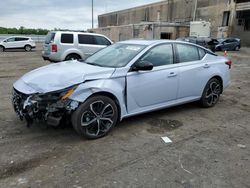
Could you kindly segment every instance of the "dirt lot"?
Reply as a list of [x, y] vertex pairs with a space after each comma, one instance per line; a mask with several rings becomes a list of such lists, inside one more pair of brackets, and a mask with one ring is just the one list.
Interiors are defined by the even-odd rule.
[[[28, 71], [46, 64], [41, 57], [41, 46], [36, 49], [29, 53], [21, 51], [4, 52], [0, 54], [0, 94], [1, 98], [0, 107], [0, 187], [79, 187], [186, 187], [215, 187], [224, 188], [233, 187], [237, 188], [244, 187], [250, 187], [250, 82], [250, 49], [244, 48], [239, 52], [230, 52], [229, 55], [234, 63], [232, 71], [232, 84], [223, 94], [219, 103], [212, 109], [202, 109], [195, 103], [175, 107], [126, 119], [117, 126], [110, 135], [104, 138], [92, 141], [83, 139], [76, 134], [72, 127], [56, 128], [48, 127], [43, 124], [36, 124], [26, 129], [25, 122], [21, 122], [13, 111], [10, 100], [12, 85], [15, 80]], [[167, 136], [174, 142], [168, 145], [162, 141], [161, 136]]]

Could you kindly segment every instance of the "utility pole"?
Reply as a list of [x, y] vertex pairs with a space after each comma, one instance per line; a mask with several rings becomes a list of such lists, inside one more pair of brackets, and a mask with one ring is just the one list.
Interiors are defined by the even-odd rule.
[[195, 5], [193, 15], [193, 21], [195, 21], [196, 17], [197, 6], [198, 0], [195, 0]]
[[93, 17], [94, 17], [93, 14], [93, 0], [92, 1], [92, 30], [94, 26], [94, 22]]

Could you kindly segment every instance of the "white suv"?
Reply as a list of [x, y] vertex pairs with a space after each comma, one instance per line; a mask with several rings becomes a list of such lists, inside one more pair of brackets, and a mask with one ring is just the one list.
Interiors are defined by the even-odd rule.
[[31, 51], [33, 47], [34, 49], [36, 46], [35, 42], [29, 37], [17, 36], [13, 36], [11, 37], [10, 37], [0, 42], [0, 52], [5, 50], [6, 49], [25, 49], [25, 51]]
[[74, 59], [84, 59], [101, 49], [112, 44], [112, 41], [105, 36], [103, 35], [91, 33], [78, 32], [66, 31], [53, 31], [48, 33], [45, 39], [45, 43], [44, 43], [42, 55], [44, 60], [48, 60], [53, 62], [57, 62], [62, 61]]

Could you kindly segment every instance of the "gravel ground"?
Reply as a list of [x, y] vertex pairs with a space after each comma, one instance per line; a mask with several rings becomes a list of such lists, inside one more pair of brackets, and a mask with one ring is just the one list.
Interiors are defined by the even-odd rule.
[[[77, 187], [161, 187], [205, 187], [234, 188], [250, 187], [250, 64], [250, 48], [243, 48], [238, 52], [229, 52], [229, 56], [234, 62], [232, 70], [232, 84], [223, 94], [218, 104], [213, 108], [207, 109], [201, 108], [195, 103], [188, 104], [125, 119], [106, 137], [96, 140], [87, 140], [78, 136], [71, 126], [56, 128], [48, 127], [44, 124], [36, 124], [26, 129], [25, 122], [21, 122], [13, 111], [10, 100], [12, 83], [25, 73], [35, 68], [49, 64], [41, 59], [41, 45], [32, 52], [12, 51], [0, 53], [0, 171], [0, 187]], [[163, 143], [162, 136], [168, 136], [173, 142], [169, 144]]]

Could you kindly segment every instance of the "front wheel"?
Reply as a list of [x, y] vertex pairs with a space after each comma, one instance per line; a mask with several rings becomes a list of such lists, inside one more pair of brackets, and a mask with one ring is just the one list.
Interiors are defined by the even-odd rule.
[[209, 80], [204, 89], [202, 96], [200, 100], [201, 105], [204, 107], [213, 107], [218, 101], [222, 90], [222, 86], [219, 80], [215, 78], [213, 78]]
[[82, 104], [81, 104], [75, 112], [73, 112], [72, 117], [72, 123], [75, 130], [81, 135], [87, 138], [92, 139], [96, 139], [104, 136], [108, 134], [116, 124], [118, 119], [118, 111], [117, 106], [113, 100], [108, 97], [104, 96], [95, 96], [88, 99]]
[[4, 51], [4, 47], [2, 46], [0, 46], [0, 52], [3, 52]]

